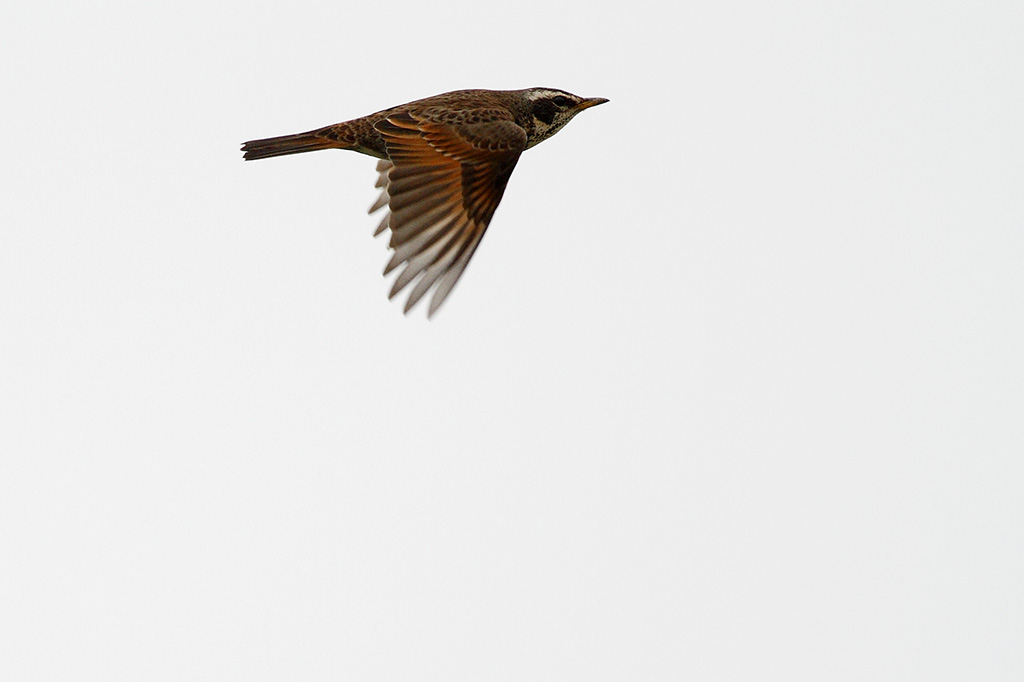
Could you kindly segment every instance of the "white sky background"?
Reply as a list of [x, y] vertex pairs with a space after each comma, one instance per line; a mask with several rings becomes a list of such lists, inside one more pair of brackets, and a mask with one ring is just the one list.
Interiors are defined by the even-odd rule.
[[[168, 3], [8, 3], [0, 13], [0, 115], [5, 137], [0, 176], [0, 680], [563, 680], [1024, 680], [1024, 5], [1011, 2], [782, 2], [628, 3], [601, 10], [521, 0], [513, 3]], [[301, 131], [455, 88], [536, 86], [610, 98], [522, 158], [480, 251], [434, 321], [386, 300], [386, 241], [373, 239], [374, 159], [328, 151], [243, 164], [239, 142]]]

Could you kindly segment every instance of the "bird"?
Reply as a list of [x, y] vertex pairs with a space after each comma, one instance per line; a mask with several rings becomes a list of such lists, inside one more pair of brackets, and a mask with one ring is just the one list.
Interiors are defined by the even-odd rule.
[[459, 90], [420, 99], [358, 118], [306, 132], [245, 142], [241, 148], [246, 161], [326, 149], [349, 150], [379, 158], [377, 165], [379, 196], [369, 210], [370, 214], [387, 207], [374, 235], [390, 231], [389, 248], [394, 252], [383, 273], [387, 275], [402, 265], [391, 289], [389, 300], [418, 278], [406, 301], [405, 314], [433, 287], [427, 317], [432, 317], [457, 283], [485, 233], [522, 152], [553, 136], [581, 111], [610, 101], [602, 97], [584, 98], [556, 88], [537, 87], [518, 90]]

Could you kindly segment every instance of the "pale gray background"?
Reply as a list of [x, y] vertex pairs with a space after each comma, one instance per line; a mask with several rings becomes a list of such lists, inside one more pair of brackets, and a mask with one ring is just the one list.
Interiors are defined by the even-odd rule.
[[[300, 2], [278, 3], [7, 3], [0, 13], [2, 120], [0, 291], [0, 680], [77, 680], [440, 680], [1024, 680], [1024, 235], [1024, 7], [1018, 2], [748, 2], [562, 4], [516, 0], [508, 3]], [[240, 141], [310, 129], [453, 88], [536, 85], [612, 99], [522, 158], [487, 236], [459, 286], [433, 322], [386, 301], [385, 241], [372, 239], [373, 159], [335, 151], [243, 164]]]

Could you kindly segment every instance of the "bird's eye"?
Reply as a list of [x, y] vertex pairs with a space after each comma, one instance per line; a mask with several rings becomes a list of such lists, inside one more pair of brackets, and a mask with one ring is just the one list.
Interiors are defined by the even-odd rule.
[[569, 104], [569, 100], [565, 97], [560, 95], [553, 98], [552, 97], [552, 101], [556, 106], [563, 107], [567, 106]]

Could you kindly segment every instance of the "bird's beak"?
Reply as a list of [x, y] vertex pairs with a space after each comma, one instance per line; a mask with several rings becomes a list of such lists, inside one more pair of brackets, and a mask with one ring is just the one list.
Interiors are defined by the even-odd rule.
[[609, 100], [605, 98], [590, 98], [582, 100], [577, 106], [577, 108], [579, 111], [608, 102]]

